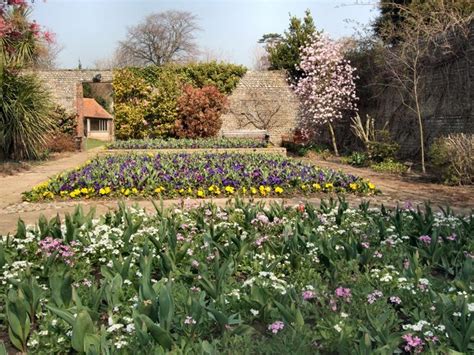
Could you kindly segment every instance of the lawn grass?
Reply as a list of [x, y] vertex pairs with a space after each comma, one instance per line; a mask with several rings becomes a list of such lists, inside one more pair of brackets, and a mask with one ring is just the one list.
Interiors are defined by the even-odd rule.
[[86, 141], [86, 150], [94, 149], [95, 148], [105, 145], [107, 142], [95, 139], [89, 138], [87, 138]]

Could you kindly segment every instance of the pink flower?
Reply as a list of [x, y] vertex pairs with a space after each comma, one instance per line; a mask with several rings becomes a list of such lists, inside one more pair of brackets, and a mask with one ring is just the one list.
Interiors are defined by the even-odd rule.
[[336, 296], [344, 299], [348, 301], [352, 297], [351, 290], [352, 289], [348, 288], [338, 287], [335, 292]]
[[431, 237], [427, 235], [422, 235], [424, 236], [420, 236], [418, 239], [426, 245], [430, 245], [431, 243]]
[[369, 304], [373, 304], [375, 301], [383, 296], [383, 293], [381, 291], [377, 290], [376, 289], [373, 293], [369, 294], [368, 293], [367, 299]]
[[43, 31], [43, 36], [44, 40], [48, 43], [53, 43], [55, 41], [55, 37], [54, 33], [53, 33], [49, 31], [45, 31], [44, 33]]
[[457, 238], [457, 236], [454, 232], [452, 235], [447, 237], [446, 239], [451, 241], [455, 241]]
[[362, 245], [362, 247], [367, 249], [370, 248], [370, 244], [368, 242], [364, 242], [360, 244]]
[[192, 260], [191, 265], [193, 268], [198, 268], [199, 266], [199, 262], [196, 260]]
[[273, 334], [277, 334], [279, 331], [283, 330], [284, 326], [284, 323], [281, 321], [275, 321], [275, 322], [271, 324], [268, 326], [268, 330], [270, 330]]
[[404, 348], [405, 351], [409, 352], [413, 350], [416, 354], [422, 352], [423, 348], [423, 341], [418, 337], [411, 334], [406, 334], [401, 337], [405, 340], [406, 344]]
[[399, 297], [395, 296], [391, 296], [389, 299], [391, 303], [399, 305], [400, 303], [401, 305], [401, 299]]
[[316, 295], [314, 291], [310, 290], [306, 290], [302, 292], [302, 297], [305, 301], [308, 300], [315, 298]]

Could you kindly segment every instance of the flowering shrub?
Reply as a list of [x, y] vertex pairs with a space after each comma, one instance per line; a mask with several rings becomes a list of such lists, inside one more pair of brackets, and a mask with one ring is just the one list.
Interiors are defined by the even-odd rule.
[[56, 197], [69, 198], [80, 198], [118, 196], [153, 196], [171, 197], [188, 196], [201, 198], [238, 195], [264, 197], [274, 195], [285, 195], [297, 193], [332, 192], [375, 193], [376, 189], [372, 183], [352, 175], [348, 175], [328, 169], [322, 169], [280, 156], [231, 153], [227, 154], [169, 154], [127, 155], [100, 157], [73, 171], [65, 173], [35, 187], [24, 195], [27, 200], [50, 199]]
[[149, 139], [137, 140], [115, 141], [107, 146], [108, 149], [182, 149], [225, 148], [262, 148], [266, 147], [266, 142], [258, 139], [234, 138], [217, 138], [195, 139], [188, 139], [184, 138], [178, 139], [171, 139]]
[[473, 338], [474, 298], [472, 294], [474, 246], [472, 236], [474, 216], [456, 216], [449, 213], [434, 214], [428, 206], [426, 212], [403, 209], [369, 208], [366, 203], [353, 210], [345, 203], [322, 202], [320, 206], [302, 204], [294, 206], [247, 204], [237, 200], [222, 209], [210, 204], [194, 208], [157, 209], [156, 214], [148, 215], [142, 210], [122, 207], [97, 220], [78, 209], [62, 223], [58, 217], [50, 221], [41, 218], [36, 228], [27, 228], [20, 220], [17, 235], [0, 237], [0, 294], [3, 340], [22, 351], [32, 353], [66, 353], [73, 352], [102, 353], [159, 353], [167, 350], [176, 353], [351, 353], [356, 349], [360, 353], [472, 353], [474, 346]]
[[309, 135], [313, 135], [316, 129], [323, 125], [328, 125], [332, 136], [335, 153], [338, 155], [332, 123], [342, 118], [344, 112], [357, 110], [356, 103], [357, 99], [354, 78], [355, 68], [345, 59], [341, 43], [333, 41], [324, 35], [316, 33], [309, 44], [301, 50], [301, 62], [298, 67], [304, 74], [294, 87], [295, 91], [301, 102], [302, 106], [301, 128]]
[[178, 100], [177, 105], [178, 116], [175, 125], [175, 134], [179, 137], [193, 138], [212, 137], [217, 135], [222, 125], [221, 115], [226, 109], [228, 105], [227, 97], [219, 92], [215, 86], [206, 86], [202, 88], [194, 88], [190, 85], [186, 85], [183, 89], [183, 93]]

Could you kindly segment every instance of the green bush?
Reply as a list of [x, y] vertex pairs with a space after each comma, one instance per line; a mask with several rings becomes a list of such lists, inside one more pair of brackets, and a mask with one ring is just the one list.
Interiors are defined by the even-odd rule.
[[54, 109], [53, 116], [54, 124], [57, 130], [60, 132], [71, 136], [75, 136], [77, 132], [77, 121], [75, 113], [69, 113], [61, 106], [57, 105]]
[[367, 151], [369, 159], [373, 161], [378, 163], [388, 159], [394, 159], [400, 147], [398, 143], [394, 142], [390, 136], [390, 133], [386, 130], [377, 130], [376, 133], [376, 137], [375, 141], [367, 142]]
[[366, 166], [368, 162], [368, 158], [367, 154], [359, 152], [354, 152], [348, 157], [347, 162], [348, 164], [359, 167]]
[[473, 184], [474, 178], [474, 134], [453, 134], [445, 137], [437, 138], [430, 147], [429, 156], [434, 167], [446, 184]]
[[406, 172], [408, 168], [402, 163], [395, 161], [392, 159], [387, 159], [383, 161], [382, 162], [373, 164], [370, 166], [374, 171], [384, 173], [401, 174]]
[[210, 85], [214, 86], [223, 94], [230, 94], [246, 71], [246, 67], [229, 64], [219, 64], [215, 62], [207, 63], [190, 64], [185, 66], [177, 65], [169, 65], [160, 67], [150, 66], [143, 68], [128, 68], [115, 70], [113, 84], [115, 95], [115, 113], [116, 135], [118, 139], [137, 139], [149, 137], [165, 137], [173, 135], [173, 131], [178, 115], [177, 99], [181, 96], [184, 85], [190, 85], [197, 88], [202, 88]]
[[54, 129], [54, 124], [51, 116], [52, 110], [52, 106], [49, 94], [35, 75], [17, 75], [4, 70], [1, 85], [1, 92], [3, 93], [2, 104], [0, 107], [0, 132], [1, 148], [5, 157], [16, 160], [31, 159], [37, 159], [41, 158], [41, 153], [46, 143], [45, 136]]

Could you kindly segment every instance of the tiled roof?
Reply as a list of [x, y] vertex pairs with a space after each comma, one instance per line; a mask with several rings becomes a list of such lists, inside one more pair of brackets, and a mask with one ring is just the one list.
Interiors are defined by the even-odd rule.
[[108, 113], [102, 106], [98, 104], [96, 100], [91, 98], [83, 98], [83, 111], [84, 117], [97, 118], [109, 119], [113, 119], [113, 116]]

